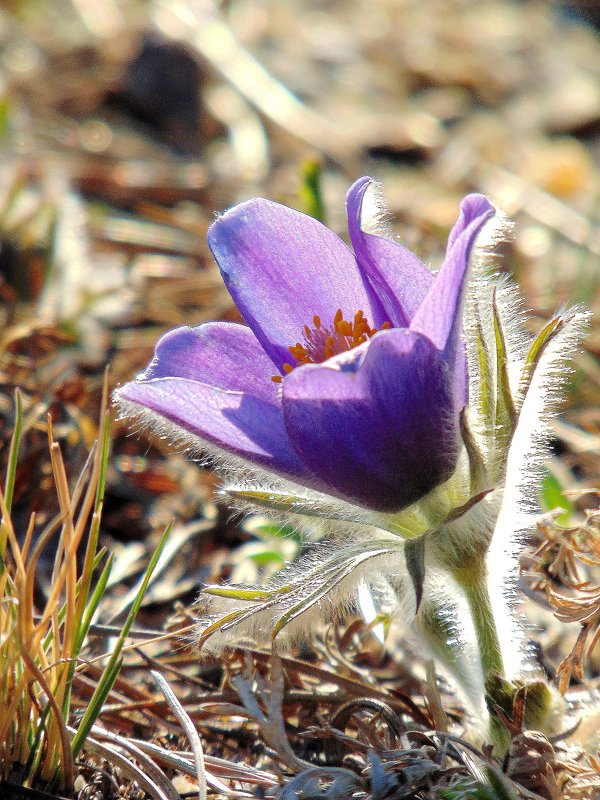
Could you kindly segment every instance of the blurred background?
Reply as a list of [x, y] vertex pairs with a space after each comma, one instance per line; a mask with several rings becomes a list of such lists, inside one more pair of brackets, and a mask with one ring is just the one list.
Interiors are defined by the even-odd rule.
[[[50, 412], [70, 475], [76, 476], [96, 435], [103, 373], [109, 362], [111, 386], [130, 379], [148, 362], [158, 336], [171, 327], [236, 316], [205, 243], [206, 230], [216, 212], [257, 193], [310, 212], [321, 192], [328, 224], [344, 236], [344, 192], [353, 179], [368, 173], [383, 183], [394, 230], [428, 263], [437, 267], [461, 198], [467, 191], [483, 191], [515, 221], [515, 237], [498, 268], [512, 272], [523, 288], [535, 328], [560, 305], [576, 302], [598, 309], [600, 266], [600, 6], [595, 2], [424, 0], [89, 0], [4, 0], [0, 7], [0, 463], [3, 470], [14, 423], [14, 387], [21, 386], [27, 419], [13, 509], [24, 530], [33, 510], [41, 527], [57, 511], [43, 421]], [[162, 441], [149, 442], [115, 423], [102, 534], [118, 556], [114, 584], [138, 574], [166, 523], [175, 516], [178, 555], [149, 593], [149, 603], [190, 602], [202, 580], [259, 580], [298, 551], [298, 541], [250, 520], [235, 520], [215, 499], [213, 474], [175, 453]], [[563, 492], [597, 487], [600, 444], [600, 328], [594, 323], [572, 376], [566, 412], [556, 425], [553, 452], [541, 497], [546, 506], [596, 503], [594, 495], [567, 501]], [[553, 640], [557, 660], [570, 650]]]

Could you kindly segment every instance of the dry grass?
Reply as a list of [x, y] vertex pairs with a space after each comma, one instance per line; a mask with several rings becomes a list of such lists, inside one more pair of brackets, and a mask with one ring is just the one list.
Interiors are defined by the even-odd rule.
[[[0, 530], [0, 675], [0, 777], [23, 786], [41, 786], [69, 791], [73, 790], [75, 761], [115, 681], [121, 666], [121, 649], [134, 619], [161, 548], [148, 568], [145, 581], [96, 682], [94, 690], [74, 730], [68, 726], [74, 712], [74, 686], [85, 672], [88, 660], [83, 651], [94, 616], [105, 592], [114, 559], [98, 544], [109, 450], [108, 382], [105, 381], [98, 440], [71, 492], [60, 447], [54, 439], [52, 419], [47, 417], [47, 432], [53, 479], [59, 507], [59, 514], [40, 531], [33, 513], [25, 532], [15, 529], [11, 515], [21, 436], [32, 420], [24, 417], [20, 394], [16, 393], [16, 425], [11, 444], [4, 493], [0, 492], [2, 519]], [[36, 576], [42, 553], [48, 548], [55, 550], [48, 594], [40, 606]]]

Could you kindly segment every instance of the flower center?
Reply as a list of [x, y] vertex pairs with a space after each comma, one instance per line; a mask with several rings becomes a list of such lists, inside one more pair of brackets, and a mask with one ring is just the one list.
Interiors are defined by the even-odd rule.
[[[305, 325], [303, 329], [303, 337], [304, 343], [298, 342], [288, 348], [297, 363], [297, 367], [312, 363], [321, 363], [338, 354], [349, 351], [364, 343], [380, 330], [388, 330], [391, 326], [390, 322], [384, 322], [379, 329], [370, 327], [369, 323], [362, 310], [358, 310], [351, 322], [344, 320], [342, 310], [338, 309], [334, 317], [331, 327], [324, 327], [318, 314], [313, 317], [313, 328]], [[293, 370], [294, 366], [289, 363], [283, 363], [283, 371], [287, 374]], [[281, 375], [274, 375], [272, 381], [278, 383], [283, 379]]]

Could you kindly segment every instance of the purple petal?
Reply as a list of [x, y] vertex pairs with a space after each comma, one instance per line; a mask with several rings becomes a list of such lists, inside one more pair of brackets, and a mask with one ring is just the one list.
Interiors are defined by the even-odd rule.
[[396, 329], [377, 334], [369, 344], [362, 362], [356, 372], [337, 370], [325, 365], [308, 365], [296, 369], [285, 378], [283, 385], [283, 407], [286, 426], [293, 445], [309, 468], [335, 493], [372, 509], [394, 512], [414, 502], [452, 475], [458, 455], [458, 408], [451, 372], [443, 356], [428, 339], [407, 329]]
[[460, 332], [461, 309], [471, 249], [477, 235], [483, 226], [494, 215], [494, 208], [483, 195], [471, 194], [462, 201], [459, 217], [451, 232], [445, 259], [432, 287], [417, 311], [410, 325], [411, 330], [421, 333], [428, 337], [438, 349], [449, 354], [454, 351]]
[[341, 308], [345, 319], [352, 319], [356, 311], [362, 309], [370, 324], [378, 328], [385, 320], [385, 314], [374, 292], [361, 275], [351, 252], [334, 233], [312, 218], [276, 203], [261, 199], [255, 199], [234, 207], [215, 222], [208, 231], [208, 242], [230, 292], [240, 312], [273, 362], [281, 369], [284, 363], [296, 364], [288, 349], [301, 339], [304, 326], [312, 327], [314, 315], [318, 315], [326, 328], [331, 325], [337, 310]]
[[226, 390], [187, 378], [169, 377], [128, 383], [116, 392], [116, 400], [128, 416], [134, 416], [136, 411], [149, 412], [160, 426], [161, 419], [180, 427], [182, 435], [189, 434], [220, 449], [250, 461], [269, 470], [306, 481], [310, 477], [291, 446], [286, 431], [280, 406], [243, 392]]
[[354, 183], [347, 193], [346, 203], [349, 232], [358, 265], [375, 289], [393, 326], [398, 327], [407, 327], [433, 283], [434, 276], [413, 252], [392, 240], [363, 231], [361, 227], [362, 208], [365, 194], [374, 181], [368, 177], [363, 177]]
[[141, 412], [149, 412], [181, 428], [183, 433], [191, 434], [226, 451], [253, 461], [269, 469], [306, 478], [306, 470], [300, 462], [289, 442], [283, 419], [277, 386], [270, 378], [276, 369], [248, 327], [230, 323], [216, 322], [202, 325], [196, 328], [179, 328], [162, 337], [156, 347], [154, 358], [139, 381], [127, 384], [116, 392], [118, 402], [135, 404]]
[[483, 215], [491, 216], [495, 213], [495, 209], [485, 195], [474, 193], [464, 197], [461, 202], [458, 219], [451, 230], [448, 238], [447, 247], [447, 252], [451, 249], [458, 238], [472, 222], [476, 220]]
[[165, 334], [156, 345], [155, 356], [143, 376], [144, 380], [171, 377], [187, 378], [223, 389], [248, 392], [267, 401], [278, 402], [278, 388], [271, 378], [276, 373], [276, 369], [249, 328], [240, 324], [221, 322], [210, 322], [194, 328], [182, 327]]

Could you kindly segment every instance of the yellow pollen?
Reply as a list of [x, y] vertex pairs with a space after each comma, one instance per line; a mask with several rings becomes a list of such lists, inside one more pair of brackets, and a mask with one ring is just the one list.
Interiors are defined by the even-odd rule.
[[[342, 309], [338, 309], [335, 314], [330, 328], [324, 328], [318, 315], [313, 316], [313, 329], [307, 325], [303, 326], [303, 343], [298, 341], [288, 348], [296, 363], [296, 367], [311, 363], [321, 363], [338, 354], [349, 351], [369, 340], [376, 333], [381, 330], [386, 330], [392, 328], [390, 322], [384, 322], [380, 328], [371, 328], [362, 310], [356, 312], [352, 321], [344, 320]], [[286, 362], [283, 366], [283, 372], [288, 375], [295, 367]], [[283, 375], [274, 375], [272, 381], [279, 384], [283, 379]]]

